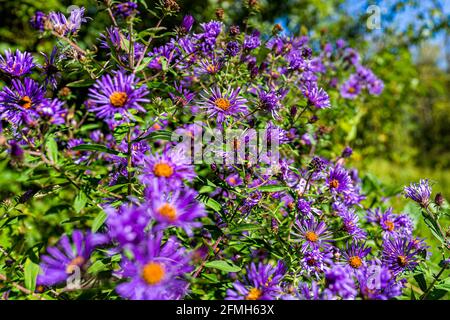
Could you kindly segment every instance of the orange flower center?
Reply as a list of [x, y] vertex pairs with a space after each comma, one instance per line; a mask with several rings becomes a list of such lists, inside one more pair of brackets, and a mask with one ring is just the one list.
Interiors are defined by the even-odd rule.
[[163, 278], [165, 274], [165, 271], [162, 265], [158, 263], [152, 262], [148, 262], [144, 267], [142, 271], [142, 277], [145, 281], [146, 283], [150, 285], [154, 285], [160, 282]]
[[337, 179], [333, 179], [332, 181], [331, 179], [330, 186], [332, 188], [338, 188], [339, 186], [339, 181]]
[[311, 231], [307, 231], [309, 232], [306, 232], [305, 236], [308, 241], [312, 242], [316, 242], [318, 240], [318, 236], [315, 232]]
[[399, 255], [397, 258], [397, 262], [401, 267], [405, 267], [408, 263], [407, 258], [405, 256]]
[[120, 92], [116, 91], [112, 93], [109, 98], [112, 105], [117, 108], [122, 107], [125, 105], [128, 99], [128, 97], [126, 93], [124, 92]]
[[348, 262], [351, 267], [357, 269], [361, 267], [362, 265], [362, 261], [360, 257], [358, 256], [353, 256], [349, 258]]
[[154, 174], [159, 177], [165, 177], [167, 178], [173, 175], [173, 169], [169, 164], [160, 162], [162, 163], [156, 163], [153, 169]]
[[262, 291], [257, 288], [253, 288], [249, 290], [249, 292], [246, 297], [246, 300], [258, 300], [262, 295]]
[[394, 223], [391, 221], [386, 221], [385, 223], [387, 227], [387, 228], [389, 231], [393, 231], [395, 227]]
[[19, 101], [19, 105], [22, 107], [26, 109], [30, 109], [31, 107], [32, 101], [30, 97], [29, 96], [25, 96]]
[[160, 215], [172, 221], [176, 220], [177, 214], [176, 209], [171, 205], [167, 203], [165, 203], [157, 210]]
[[66, 267], [66, 273], [68, 274], [72, 274], [75, 270], [75, 269], [80, 267], [84, 264], [85, 260], [82, 256], [76, 256]]
[[215, 100], [214, 103], [216, 106], [224, 111], [228, 110], [229, 109], [231, 105], [229, 100], [224, 98], [219, 98]]
[[207, 72], [210, 73], [216, 73], [218, 70], [217, 66], [213, 65], [208, 65], [206, 68]]

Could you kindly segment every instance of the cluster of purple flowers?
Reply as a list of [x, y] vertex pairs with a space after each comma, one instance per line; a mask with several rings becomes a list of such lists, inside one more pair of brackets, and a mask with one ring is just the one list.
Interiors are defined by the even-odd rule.
[[[413, 236], [413, 222], [407, 214], [395, 214], [392, 209], [367, 209], [358, 172], [344, 166], [353, 151], [349, 146], [335, 155], [335, 161], [314, 154], [313, 144], [323, 138], [323, 128], [316, 129], [314, 124], [322, 113], [333, 106], [326, 88], [329, 84], [325, 75], [343, 64], [356, 70], [340, 87], [341, 98], [354, 99], [365, 87], [373, 96], [381, 93], [384, 84], [369, 69], [361, 65], [359, 55], [341, 40], [334, 46], [328, 44], [315, 56], [313, 43], [307, 36], [295, 37], [275, 34], [268, 39], [256, 29], [244, 35], [236, 25], [228, 28], [220, 21], [203, 22], [196, 29], [194, 17], [185, 16], [172, 39], [153, 47], [138, 42], [133, 32], [117, 25], [109, 28], [99, 37], [100, 48], [115, 66], [98, 75], [86, 93], [80, 121], [51, 89], [58, 88], [61, 75], [58, 65], [65, 58], [56, 48], [39, 67], [29, 53], [7, 51], [0, 58], [0, 69], [11, 80], [0, 92], [0, 119], [10, 123], [17, 137], [9, 142], [11, 153], [18, 154], [29, 147], [35, 153], [40, 136], [32, 132], [33, 127], [74, 126], [66, 140], [61, 134], [55, 142], [65, 151], [66, 160], [80, 166], [80, 175], [99, 182], [98, 192], [113, 190], [97, 200], [106, 214], [104, 226], [96, 233], [73, 231], [70, 239], [66, 234], [43, 255], [38, 283], [47, 287], [67, 282], [77, 272], [86, 285], [89, 281], [89, 268], [99, 256], [121, 260], [110, 270], [118, 296], [128, 299], [182, 299], [190, 290], [190, 278], [205, 272], [204, 280], [222, 277], [201, 263], [193, 275], [199, 254], [202, 262], [211, 256], [233, 262], [242, 268], [242, 272], [230, 275], [234, 281], [223, 280], [225, 299], [392, 299], [402, 294], [406, 274], [417, 266], [427, 245]], [[177, 142], [154, 138], [169, 131], [183, 130], [195, 142], [196, 128], [187, 119], [193, 118], [224, 133], [227, 128], [240, 129], [243, 133], [232, 141], [233, 153], [254, 138], [251, 128], [266, 128], [262, 140], [279, 142], [279, 158], [273, 162], [273, 150], [267, 150], [254, 159], [247, 154], [238, 154], [243, 163], [232, 163], [230, 155], [220, 149], [213, 149], [217, 161], [207, 166], [193, 166], [189, 150], [176, 149]], [[72, 10], [69, 18], [60, 13], [36, 13], [31, 22], [39, 31], [51, 30], [59, 37], [74, 37], [86, 20], [84, 8]], [[405, 195], [426, 208], [430, 202], [431, 190], [426, 180], [405, 188]], [[121, 2], [110, 9], [124, 20], [133, 19], [139, 12], [136, 2]], [[41, 84], [28, 76], [36, 68], [43, 70]], [[220, 234], [214, 246], [210, 229]], [[261, 243], [274, 250], [253, 249]], [[99, 166], [105, 174], [93, 173]], [[214, 213], [208, 215], [204, 202]], [[307, 115], [306, 122], [295, 122]], [[90, 125], [78, 131], [85, 122]]]

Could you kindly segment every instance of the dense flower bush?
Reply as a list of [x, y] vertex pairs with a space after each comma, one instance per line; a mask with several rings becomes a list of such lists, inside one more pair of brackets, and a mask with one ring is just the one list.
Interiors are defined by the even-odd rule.
[[[161, 22], [177, 12], [177, 2], [166, 1], [158, 8], [161, 19], [157, 26], [144, 30], [134, 30], [133, 25], [142, 9], [130, 1], [105, 8], [111, 13], [112, 25], [97, 38], [96, 49], [83, 49], [77, 43], [77, 32], [90, 23], [83, 8], [76, 8], [67, 16], [59, 12], [38, 12], [30, 21], [41, 37], [52, 36], [59, 40], [53, 51], [39, 59], [26, 52], [7, 50], [0, 58], [0, 67], [6, 82], [0, 93], [1, 143], [8, 153], [9, 164], [37, 185], [3, 208], [7, 213], [37, 197], [60, 197], [62, 208], [53, 211], [52, 219], [62, 220], [61, 212], [69, 210], [69, 227], [60, 227], [61, 239], [50, 238], [49, 216], [33, 225], [49, 247], [29, 251], [39, 255], [40, 265], [28, 260], [22, 271], [35, 295], [56, 298], [63, 296], [76, 297], [88, 292], [90, 298], [161, 299], [389, 299], [411, 294], [411, 277], [419, 281], [423, 299], [449, 287], [440, 277], [448, 265], [448, 238], [438, 219], [448, 208], [439, 196], [433, 201], [429, 182], [424, 180], [405, 188], [404, 195], [419, 204], [428, 225], [442, 245], [441, 271], [434, 282], [427, 284], [425, 278], [429, 248], [425, 241], [413, 235], [415, 222], [409, 214], [393, 212], [388, 197], [380, 199], [371, 195], [370, 181], [364, 182], [357, 171], [346, 166], [346, 160], [353, 155], [349, 146], [335, 155], [329, 145], [331, 132], [324, 122], [336, 108], [351, 108], [351, 100], [361, 97], [373, 99], [383, 91], [383, 82], [369, 69], [364, 66], [360, 55], [343, 40], [322, 45], [304, 36], [296, 37], [286, 36], [277, 24], [271, 34], [262, 34], [257, 29], [228, 26], [220, 21], [198, 22], [186, 15], [177, 30], [166, 30]], [[2, 227], [14, 234], [18, 224], [9, 215]]]

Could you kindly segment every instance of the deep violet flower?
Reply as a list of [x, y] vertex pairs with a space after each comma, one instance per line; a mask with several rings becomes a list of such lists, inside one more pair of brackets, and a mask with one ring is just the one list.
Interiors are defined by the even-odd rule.
[[431, 192], [432, 192], [431, 188], [429, 184], [428, 180], [421, 179], [418, 183], [412, 183], [408, 186], [404, 187], [404, 189], [405, 197], [411, 199], [419, 204], [423, 207], [427, 207], [430, 201]]
[[316, 250], [320, 248], [327, 249], [331, 246], [330, 245], [332, 235], [330, 231], [328, 231], [326, 224], [322, 221], [319, 222], [313, 217], [309, 219], [299, 220], [295, 223], [296, 230], [291, 233], [294, 237], [294, 241], [298, 242], [302, 242], [302, 252], [306, 252], [308, 250]]
[[33, 58], [31, 54], [27, 52], [22, 52], [17, 50], [13, 54], [10, 49], [9, 49], [4, 52], [4, 55], [6, 56], [0, 55], [0, 70], [14, 77], [19, 77], [30, 73], [35, 66]]

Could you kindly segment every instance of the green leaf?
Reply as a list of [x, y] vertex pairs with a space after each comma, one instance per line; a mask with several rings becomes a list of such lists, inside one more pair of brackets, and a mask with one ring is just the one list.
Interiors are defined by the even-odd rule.
[[424, 292], [425, 292], [427, 288], [427, 284], [423, 273], [421, 273], [414, 276], [415, 279], [419, 285], [420, 289]]
[[222, 207], [217, 201], [203, 194], [201, 194], [196, 198], [199, 200], [207, 206], [216, 212], [220, 212]]
[[96, 151], [103, 152], [107, 153], [112, 154], [123, 157], [125, 157], [127, 156], [122, 153], [117, 151], [109, 148], [103, 145], [97, 144], [81, 144], [70, 149], [77, 151]]
[[78, 80], [70, 83], [65, 86], [69, 87], [73, 87], [75, 88], [82, 87], [89, 87], [95, 83], [95, 81], [91, 79], [81, 79], [83, 80]]
[[29, 290], [33, 292], [35, 291], [36, 285], [36, 280], [37, 276], [39, 273], [40, 269], [39, 265], [32, 262], [31, 260], [27, 259], [24, 266], [24, 277], [25, 287]]
[[81, 211], [85, 206], [87, 202], [87, 198], [86, 194], [82, 191], [81, 192], [80, 190], [75, 198], [73, 206], [76, 212], [78, 213], [82, 212]]
[[54, 163], [56, 164], [58, 160], [58, 147], [56, 141], [53, 136], [49, 136], [47, 139], [46, 145], [47, 155], [50, 160]]
[[229, 272], [238, 272], [242, 269], [241, 268], [227, 261], [218, 260], [216, 261], [207, 262], [205, 265], [205, 267], [209, 268], [213, 268], [218, 269], [222, 271]]
[[92, 274], [96, 274], [107, 269], [107, 267], [102, 261], [98, 260], [97, 260], [87, 269], [88, 273]]
[[167, 130], [162, 130], [162, 129], [153, 132], [137, 140], [138, 141], [146, 140], [153, 141], [160, 140], [171, 141], [172, 137], [172, 132]]
[[96, 217], [93, 222], [92, 225], [91, 230], [93, 233], [97, 232], [104, 223], [106, 221], [107, 215], [105, 211], [104, 213], [103, 209]]

